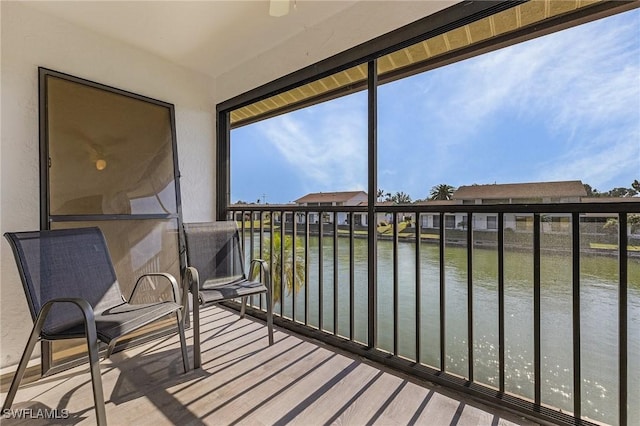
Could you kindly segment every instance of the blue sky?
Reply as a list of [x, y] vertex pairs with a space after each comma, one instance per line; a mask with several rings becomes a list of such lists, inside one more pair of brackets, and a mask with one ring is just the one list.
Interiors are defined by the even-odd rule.
[[[455, 186], [474, 184], [580, 180], [601, 191], [629, 186], [634, 179], [640, 179], [640, 10], [634, 10], [384, 85], [378, 88], [378, 187], [392, 193], [402, 191], [417, 199], [427, 197], [432, 186], [443, 183]], [[231, 201], [288, 203], [308, 193], [367, 189], [367, 145], [366, 92], [361, 92], [233, 130], [231, 134]]]

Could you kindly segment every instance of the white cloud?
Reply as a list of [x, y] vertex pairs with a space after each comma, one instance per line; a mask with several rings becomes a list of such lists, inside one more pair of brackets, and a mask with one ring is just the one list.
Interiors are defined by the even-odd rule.
[[432, 72], [431, 78], [437, 79], [437, 83], [426, 86], [424, 111], [438, 111], [436, 121], [427, 123], [438, 138], [438, 150], [453, 153], [482, 141], [483, 133], [492, 126], [506, 126], [503, 116], [514, 113], [524, 121], [544, 127], [549, 135], [566, 150], [566, 154], [547, 163], [536, 179], [578, 178], [603, 188], [613, 183], [613, 175], [639, 176], [640, 170], [640, 53], [637, 40], [640, 27], [640, 13], [634, 12], [605, 19], [516, 45]]
[[365, 189], [367, 184], [367, 162], [366, 105], [351, 97], [345, 97], [263, 122], [260, 129], [266, 138], [283, 157], [310, 191], [327, 191]]
[[[583, 181], [598, 189], [606, 191], [618, 186], [629, 186], [632, 180], [640, 177], [640, 132], [639, 128], [622, 127], [617, 129], [611, 129], [611, 135], [600, 135], [596, 139], [579, 144], [560, 157], [552, 159], [541, 167], [542, 171], [537, 180], [569, 180], [579, 176]], [[628, 182], [615, 179], [620, 175], [629, 177]]]

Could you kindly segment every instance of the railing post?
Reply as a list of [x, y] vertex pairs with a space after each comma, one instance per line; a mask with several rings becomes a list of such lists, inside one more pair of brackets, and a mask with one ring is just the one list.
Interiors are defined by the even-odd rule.
[[443, 373], [446, 369], [446, 314], [445, 309], [446, 295], [445, 282], [446, 278], [445, 271], [445, 216], [444, 212], [440, 212], [439, 245], [439, 301], [440, 305], [439, 309], [440, 313], [440, 319], [439, 323], [440, 329], [440, 369]]
[[[263, 217], [264, 212], [260, 210], [259, 216], [260, 224], [259, 233], [260, 231], [259, 242], [259, 249], [260, 253], [259, 257], [264, 258], [265, 251], [264, 244], [264, 215]], [[260, 296], [259, 304], [259, 308], [262, 310], [263, 304], [263, 300], [264, 298], [266, 303], [266, 296]], [[269, 272], [270, 274], [271, 272], [271, 268]]]
[[533, 284], [534, 302], [533, 311], [534, 321], [533, 327], [534, 341], [534, 403], [537, 406], [533, 408], [539, 411], [541, 403], [541, 294], [540, 290], [541, 284], [541, 219], [539, 213], [535, 213], [533, 217], [534, 218], [533, 227], [533, 241], [534, 261], [533, 270], [534, 280]]
[[355, 286], [355, 258], [354, 235], [354, 213], [350, 211], [349, 216], [349, 296], [349, 305], [350, 313], [349, 320], [350, 324], [349, 329], [349, 339], [354, 341], [355, 337]]
[[504, 213], [500, 212], [498, 215], [498, 300], [499, 310], [498, 314], [499, 330], [499, 393], [505, 393], [505, 294], [505, 290], [504, 286], [505, 282], [504, 267]]
[[338, 319], [339, 307], [338, 303], [339, 299], [338, 288], [339, 273], [338, 266], [338, 211], [333, 212], [333, 221], [334, 219], [333, 228], [333, 334], [336, 335], [338, 334]]
[[473, 238], [472, 213], [467, 213], [467, 338], [468, 374], [468, 379], [473, 382], [474, 378], [474, 363], [473, 344], [474, 340], [473, 331]]
[[285, 291], [286, 292], [285, 284], [286, 280], [285, 271], [286, 273], [285, 260], [285, 242], [286, 238], [285, 231], [285, 211], [280, 211], [280, 255], [280, 311], [280, 317], [284, 318]]
[[628, 296], [628, 222], [626, 213], [619, 213], [619, 240], [618, 244], [619, 256], [619, 357], [619, 425], [626, 425], [628, 420], [627, 416], [628, 398], [627, 400], [628, 382]]
[[572, 215], [572, 296], [573, 334], [573, 391], [574, 415], [577, 419], [581, 419], [581, 358], [580, 295], [580, 226], [579, 213], [574, 212]]
[[319, 314], [318, 322], [318, 326], [319, 330], [323, 330], [323, 283], [324, 279], [323, 274], [324, 270], [323, 259], [323, 216], [324, 212], [320, 211], [318, 213], [318, 316]]
[[[261, 258], [261, 254], [255, 257], [255, 250], [254, 235], [255, 230], [254, 223], [254, 211], [249, 211], [250, 223], [249, 228], [250, 242], [249, 247], [250, 245], [250, 254], [249, 259], [256, 257]], [[251, 300], [251, 305], [254, 306], [256, 305], [256, 296], [252, 296], [250, 300]], [[266, 278], [262, 276], [262, 269], [259, 276], [261, 280]], [[244, 213], [243, 211], [243, 225], [244, 223]], [[257, 297], [260, 298], [260, 296]]]
[[377, 64], [377, 60], [368, 61], [368, 181], [368, 300], [368, 339], [367, 344], [370, 349], [377, 347], [377, 220], [376, 216], [377, 184], [377, 87], [378, 83]]
[[[270, 227], [269, 231], [270, 235], [269, 252], [269, 268], [270, 278], [273, 286], [274, 280], [274, 274], [275, 270], [274, 265], [274, 238], [275, 234], [274, 229], [274, 215], [275, 211], [270, 211]], [[281, 303], [282, 306], [282, 300]]]
[[310, 233], [309, 214], [308, 210], [305, 214], [305, 245], [304, 249], [305, 255], [304, 254], [305, 262], [304, 260], [305, 274], [305, 304], [304, 302], [305, 310], [305, 318], [304, 322], [305, 326], [309, 326], [309, 296], [310, 298], [309, 289], [309, 254], [310, 250], [309, 237]]
[[416, 211], [415, 216], [415, 298], [416, 296], [415, 305], [415, 360], [419, 365], [421, 357], [421, 300], [422, 296], [421, 291], [421, 250], [420, 213]]
[[398, 265], [398, 213], [394, 211], [392, 215], [393, 229], [392, 235], [393, 241], [392, 255], [393, 257], [393, 309], [393, 354], [398, 357], [398, 342], [399, 320], [398, 306], [399, 302]]
[[297, 294], [296, 289], [297, 285], [297, 261], [298, 263], [297, 254], [297, 247], [296, 243], [297, 237], [297, 216], [296, 212], [291, 211], [292, 225], [292, 280], [293, 284], [292, 295], [293, 293], [292, 302], [292, 320], [296, 323], [296, 300]]

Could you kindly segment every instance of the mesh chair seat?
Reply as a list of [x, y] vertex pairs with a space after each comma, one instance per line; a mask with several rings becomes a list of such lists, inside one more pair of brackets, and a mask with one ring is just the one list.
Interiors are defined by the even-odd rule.
[[241, 297], [254, 295], [267, 292], [266, 286], [260, 282], [254, 281], [250, 281], [246, 279], [242, 279], [230, 283], [219, 285], [221, 284], [208, 286], [205, 281], [205, 288], [199, 290], [200, 304], [206, 304], [219, 302], [225, 300], [233, 299]]
[[[107, 344], [124, 335], [140, 329], [140, 328], [153, 322], [166, 315], [172, 314], [183, 307], [175, 302], [165, 302], [150, 304], [136, 304], [122, 303], [101, 313], [95, 315], [95, 323], [98, 338]], [[72, 338], [85, 337], [85, 331], [83, 322], [56, 333], [55, 335], [44, 335], [45, 339], [51, 340], [63, 338]]]

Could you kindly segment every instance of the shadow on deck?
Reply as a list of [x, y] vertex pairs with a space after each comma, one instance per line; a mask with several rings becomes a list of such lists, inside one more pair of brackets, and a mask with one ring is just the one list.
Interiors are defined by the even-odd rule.
[[[237, 313], [216, 306], [202, 310], [202, 369], [183, 374], [178, 336], [161, 339], [117, 353], [101, 364], [108, 423], [114, 425], [281, 425], [290, 424], [313, 425], [341, 424], [350, 425], [401, 425], [412, 424], [435, 425], [530, 425], [534, 423], [509, 412], [496, 410], [467, 397], [432, 384], [401, 375], [325, 345], [276, 328], [274, 346], [268, 347], [265, 326], [256, 319], [239, 319]], [[11, 413], [2, 413], [2, 424], [54, 425], [95, 424], [95, 415], [88, 368], [81, 366], [30, 383], [24, 382], [18, 391]], [[60, 417], [56, 419], [45, 418], [53, 415]], [[21, 415], [22, 419], [10, 418]]]

